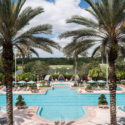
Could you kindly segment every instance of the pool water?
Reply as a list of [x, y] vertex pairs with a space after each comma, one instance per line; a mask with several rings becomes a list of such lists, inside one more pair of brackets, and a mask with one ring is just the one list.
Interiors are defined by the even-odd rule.
[[83, 110], [81, 106], [44, 106], [44, 107], [40, 109], [39, 116], [45, 119], [52, 121], [61, 121], [61, 117], [64, 121], [71, 121], [79, 119], [85, 116], [86, 116], [86, 112]]
[[118, 90], [122, 90], [122, 88], [118, 86], [117, 87], [116, 89]]
[[[98, 97], [102, 94], [78, 94], [76, 91], [76, 90], [68, 88], [55, 88], [51, 90], [48, 90], [45, 95], [41, 94], [22, 94], [23, 99], [24, 97], [24, 101], [25, 101], [27, 106], [40, 106], [43, 108], [41, 114], [41, 116], [45, 119], [52, 120], [59, 120], [61, 117], [62, 115], [65, 119], [65, 121], [75, 120], [85, 116], [85, 115], [81, 107], [86, 106], [97, 106], [98, 104]], [[125, 105], [125, 94], [121, 93], [123, 94], [116, 94], [116, 105], [123, 106], [121, 105]], [[0, 95], [0, 106], [6, 106], [6, 96], [7, 95], [4, 94]], [[18, 94], [14, 94], [13, 97], [13, 106], [15, 106], [16, 99], [18, 96]], [[109, 94], [105, 94], [106, 97], [109, 104], [110, 106], [110, 98]]]
[[53, 84], [53, 86], [71, 86], [68, 84]]
[[[55, 89], [49, 90], [47, 91], [45, 95], [39, 94], [22, 94], [23, 99], [24, 97], [24, 101], [25, 101], [27, 106], [97, 106], [98, 104], [98, 97], [102, 94], [78, 94], [76, 91], [76, 90], [68, 88], [53, 88]], [[116, 104], [119, 105], [125, 105], [125, 94], [121, 93], [122, 94], [116, 94]], [[7, 95], [4, 94], [0, 95], [0, 106], [6, 106], [6, 96]], [[13, 97], [13, 106], [15, 105], [16, 99], [18, 96], [18, 94], [14, 94]], [[105, 94], [106, 98], [110, 105], [110, 98], [109, 94]]]

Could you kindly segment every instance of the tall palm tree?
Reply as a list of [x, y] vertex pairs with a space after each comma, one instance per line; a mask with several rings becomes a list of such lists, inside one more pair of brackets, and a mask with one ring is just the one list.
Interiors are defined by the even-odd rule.
[[[105, 44], [100, 44], [102, 45], [99, 45], [93, 50], [92, 57], [99, 57], [101, 54], [102, 60], [102, 70], [103, 68], [103, 63], [106, 63], [106, 59], [107, 53], [105, 49], [106, 48], [109, 46]], [[124, 50], [125, 46], [125, 43], [118, 43], [119, 48], [118, 55], [119, 56], [125, 57], [125, 48]]]
[[102, 42], [102, 44], [106, 44], [107, 45], [109, 49], [108, 54], [109, 65], [109, 69], [110, 87], [109, 85], [110, 91], [110, 112], [111, 118], [110, 116], [111, 125], [115, 125], [117, 124], [116, 119], [116, 81], [115, 66], [114, 64], [116, 59], [117, 59], [119, 48], [118, 43], [120, 44], [124, 43], [125, 39], [125, 34], [124, 36], [125, 30], [125, 1], [123, 0], [102, 0], [98, 1], [84, 0], [85, 1], [90, 5], [90, 7], [85, 9], [87, 11], [91, 14], [93, 15], [94, 19], [86, 18], [85, 17], [76, 15], [67, 20], [67, 23], [74, 23], [79, 24], [84, 26], [85, 27], [77, 30], [71, 31], [70, 31], [63, 33], [60, 36], [60, 38], [65, 38], [73, 36], [73, 39], [76, 40], [83, 40], [84, 37], [86, 41], [87, 40], [91, 40], [92, 43], [96, 41], [98, 43]]
[[36, 26], [31, 28], [25, 32], [21, 34], [20, 31], [29, 24], [29, 20], [30, 21], [36, 16], [44, 12], [44, 9], [42, 7], [38, 7], [33, 9], [32, 7], [26, 7], [23, 11], [22, 8], [23, 6], [26, 1], [27, 0], [17, 0], [17, 2], [13, 2], [10, 0], [0, 0], [0, 46], [4, 47], [3, 48], [2, 56], [4, 71], [5, 69], [5, 80], [6, 90], [7, 110], [7, 125], [13, 125], [13, 114], [12, 87], [12, 76], [13, 56], [13, 46], [16, 46], [19, 50], [20, 48], [18, 44], [21, 43], [25, 44], [25, 45], [34, 47], [41, 48], [44, 50], [46, 50], [52, 53], [52, 51], [50, 47], [53, 47], [59, 49], [60, 47], [57, 43], [53, 41], [46, 38], [35, 36], [33, 35], [35, 34], [39, 34], [43, 33], [47, 34], [51, 34], [52, 26], [48, 24]]
[[[88, 55], [87, 49], [88, 50], [91, 46], [92, 48], [93, 44], [89, 44], [83, 45], [82, 41], [78, 42], [79, 41], [73, 41], [71, 42], [64, 47], [63, 50], [64, 55], [68, 58], [74, 58], [75, 62], [75, 85], [77, 85], [77, 76], [76, 78], [77, 72], [78, 59], [78, 55], [85, 57], [89, 56]], [[77, 46], [78, 43], [79, 47], [79, 48], [74, 47]]]

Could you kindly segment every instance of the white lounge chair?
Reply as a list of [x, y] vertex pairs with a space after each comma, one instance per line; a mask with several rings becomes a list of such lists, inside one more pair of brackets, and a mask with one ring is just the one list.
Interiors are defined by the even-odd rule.
[[13, 91], [16, 91], [16, 87], [14, 87]]
[[20, 87], [18, 87], [16, 91], [19, 91], [20, 89]]
[[28, 88], [27, 86], [26, 91], [29, 91], [29, 87]]
[[99, 86], [98, 85], [97, 90], [101, 90]]
[[125, 93], [125, 89], [122, 89], [122, 93]]
[[26, 90], [26, 87], [25, 87], [21, 90], [24, 91]]

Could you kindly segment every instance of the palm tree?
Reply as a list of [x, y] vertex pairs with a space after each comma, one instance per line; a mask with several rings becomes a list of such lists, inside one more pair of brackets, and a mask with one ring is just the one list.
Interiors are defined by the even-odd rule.
[[[105, 47], [106, 49], [108, 45], [104, 44], [100, 44], [102, 45], [97, 46], [94, 50], [92, 54], [92, 57], [99, 57], [101, 54], [102, 60], [102, 70], [103, 68], [103, 63], [106, 63], [106, 58], [107, 54], [106, 56], [107, 53], [105, 49]], [[125, 48], [124, 50], [125, 46], [125, 43], [118, 43], [119, 48], [118, 57], [120, 56], [125, 57]]]
[[26, 57], [31, 58], [32, 57], [32, 53], [34, 53], [38, 58], [39, 56], [39, 54], [32, 48], [28, 46], [28, 47], [24, 45], [18, 46], [21, 48], [19, 49], [18, 50], [17, 56], [20, 58], [22, 57], [22, 73], [24, 70], [24, 58]]
[[52, 53], [52, 51], [50, 47], [53, 47], [59, 49], [60, 47], [57, 43], [53, 41], [46, 38], [35, 36], [33, 35], [36, 34], [40, 34], [42, 33], [47, 34], [51, 34], [52, 26], [48, 24], [36, 26], [31, 28], [25, 32], [21, 34], [20, 31], [29, 24], [29, 20], [30, 21], [36, 16], [44, 12], [44, 9], [42, 7], [38, 7], [33, 9], [32, 7], [26, 7], [23, 11], [22, 8], [26, 0], [18, 0], [17, 2], [13, 2], [10, 0], [0, 0], [0, 46], [2, 46], [3, 50], [2, 55], [3, 65], [5, 73], [5, 80], [6, 90], [7, 110], [7, 124], [9, 125], [13, 125], [13, 114], [12, 87], [12, 76], [13, 56], [13, 47], [15, 46], [19, 49], [20, 49], [19, 45], [17, 44], [22, 43], [28, 46], [33, 47], [41, 48], [46, 51], [50, 51], [48, 52]]
[[[75, 62], [75, 86], [77, 83], [77, 78], [76, 80], [77, 71], [78, 57], [78, 55], [85, 57], [89, 56], [88, 55], [87, 49], [88, 50], [92, 45], [93, 47], [93, 44], [89, 44], [83, 45], [84, 44], [80, 41], [81, 42], [75, 41], [73, 41], [71, 42], [64, 47], [63, 50], [64, 55], [68, 58], [74, 58]], [[78, 43], [79, 47], [79, 48], [74, 47], [77, 46]]]
[[[125, 34], [124, 36], [125, 30], [125, 10], [124, 12], [125, 6], [125, 1], [123, 0], [103, 0], [97, 1], [85, 0], [90, 6], [91, 7], [84, 9], [87, 11], [92, 15], [93, 15], [94, 19], [84, 18], [86, 17], [75, 15], [76, 16], [72, 16], [72, 18], [67, 20], [67, 23], [74, 23], [79, 24], [84, 26], [84, 28], [72, 31], [68, 31], [60, 35], [60, 38], [65, 38], [73, 36], [73, 40], [83, 40], [83, 38], [85, 38], [83, 42], [84, 44], [86, 40], [91, 40], [92, 43], [96, 41], [96, 43], [100, 43], [107, 45], [109, 49], [108, 54], [109, 65], [109, 69], [110, 87], [109, 85], [110, 91], [110, 112], [111, 118], [110, 116], [111, 124], [111, 125], [115, 125], [117, 124], [116, 119], [116, 80], [115, 67], [114, 63], [118, 56], [119, 47], [118, 44], [123, 44], [125, 40]], [[102, 51], [105, 52], [105, 50]]]

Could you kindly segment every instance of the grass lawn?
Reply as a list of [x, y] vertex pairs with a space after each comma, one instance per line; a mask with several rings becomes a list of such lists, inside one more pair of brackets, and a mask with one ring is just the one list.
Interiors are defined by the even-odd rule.
[[56, 68], [60, 67], [59, 68], [65, 67], [66, 68], [72, 69], [73, 67], [73, 65], [50, 65], [50, 67], [49, 65], [50, 69]]
[[22, 69], [22, 66], [18, 65], [18, 69]]

